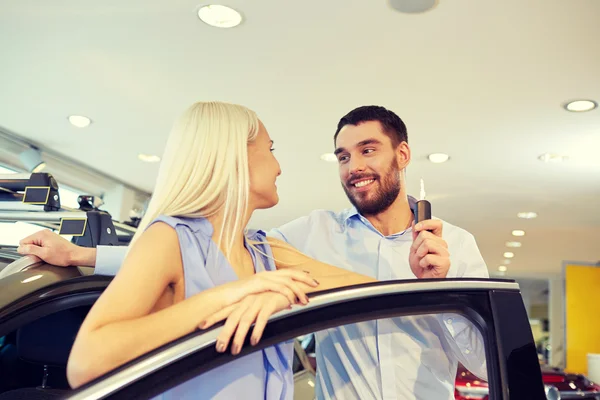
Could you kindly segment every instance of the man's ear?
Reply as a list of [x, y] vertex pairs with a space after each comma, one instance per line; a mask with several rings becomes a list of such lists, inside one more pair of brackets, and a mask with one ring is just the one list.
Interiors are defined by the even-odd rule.
[[410, 162], [411, 158], [411, 153], [410, 148], [407, 142], [403, 141], [397, 146], [395, 151], [399, 169], [403, 170], [407, 167]]

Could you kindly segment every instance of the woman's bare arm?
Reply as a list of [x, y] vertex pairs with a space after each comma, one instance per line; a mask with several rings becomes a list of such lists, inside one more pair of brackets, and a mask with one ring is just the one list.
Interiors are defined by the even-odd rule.
[[[225, 307], [241, 300], [249, 294], [273, 291], [283, 293], [294, 302], [296, 293], [300, 296], [306, 296], [298, 291], [297, 284], [313, 282], [308, 274], [295, 271], [286, 271], [257, 274], [252, 277], [211, 288], [158, 311], [152, 312], [167, 287], [177, 285], [184, 277], [180, 248], [176, 231], [168, 225], [160, 222], [149, 227], [135, 244], [126, 258], [120, 271], [92, 308], [81, 327], [69, 357], [67, 372], [69, 382], [73, 387], [77, 387], [133, 359], [195, 330], [206, 318]], [[307, 283], [302, 286], [311, 287]]]
[[368, 276], [359, 274], [325, 263], [316, 260], [304, 254], [289, 244], [278, 239], [267, 237], [267, 240], [271, 247], [277, 269], [292, 269], [306, 271], [320, 283], [318, 287], [304, 288], [307, 293], [353, 285], [367, 283], [376, 282], [377, 280]]

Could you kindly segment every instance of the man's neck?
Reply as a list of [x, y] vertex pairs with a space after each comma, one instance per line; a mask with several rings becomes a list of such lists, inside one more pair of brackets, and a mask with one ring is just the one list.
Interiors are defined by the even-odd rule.
[[374, 215], [363, 215], [382, 235], [386, 236], [398, 233], [404, 231], [412, 225], [413, 218], [413, 214], [406, 195], [401, 192], [398, 197], [390, 207], [381, 213]]

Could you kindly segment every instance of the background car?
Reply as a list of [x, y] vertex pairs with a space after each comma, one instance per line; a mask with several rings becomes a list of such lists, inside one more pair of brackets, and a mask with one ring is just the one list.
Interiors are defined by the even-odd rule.
[[[584, 375], [578, 374], [568, 374], [558, 368], [541, 366], [542, 378], [545, 385], [555, 387], [560, 399], [600, 400], [600, 386], [590, 381]], [[474, 375], [463, 366], [459, 364], [455, 387], [455, 400], [489, 400], [488, 393], [489, 391], [487, 382], [482, 381]]]

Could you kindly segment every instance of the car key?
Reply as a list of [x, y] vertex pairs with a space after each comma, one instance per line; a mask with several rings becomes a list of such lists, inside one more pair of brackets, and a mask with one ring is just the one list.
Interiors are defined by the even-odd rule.
[[420, 200], [416, 202], [415, 223], [416, 224], [424, 220], [431, 219], [431, 206], [430, 202], [425, 199], [426, 194], [424, 187], [424, 181], [421, 177], [420, 183], [421, 187], [420, 192]]

